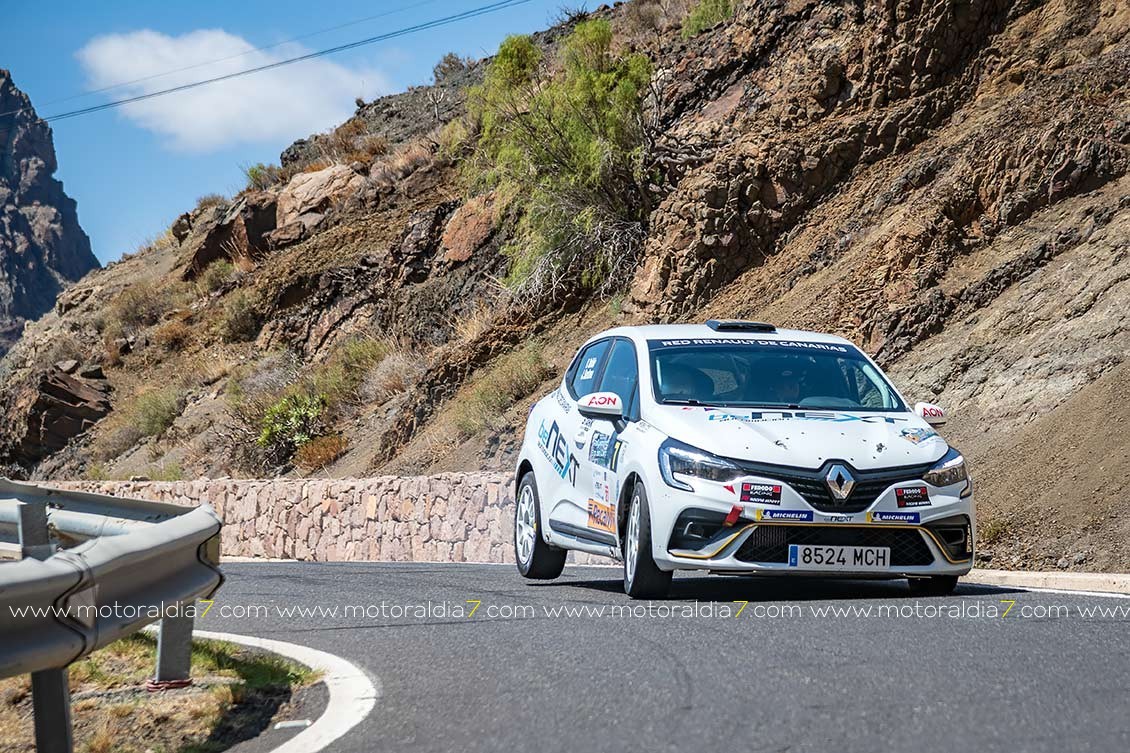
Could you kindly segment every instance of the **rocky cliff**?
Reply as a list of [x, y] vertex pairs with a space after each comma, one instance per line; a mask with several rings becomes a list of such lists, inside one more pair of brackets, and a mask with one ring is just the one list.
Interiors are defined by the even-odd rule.
[[[642, 148], [649, 210], [623, 293], [606, 298], [564, 281], [542, 299], [515, 298], [501, 282], [512, 268], [523, 215], [519, 199], [473, 181], [475, 127], [459, 104], [443, 111], [425, 106], [464, 95], [424, 89], [362, 105], [351, 122], [288, 148], [274, 179], [228, 200], [203, 200], [149, 250], [88, 277], [34, 326], [3, 362], [11, 376], [0, 395], [9, 423], [0, 429], [0, 457], [39, 477], [360, 476], [509, 468], [529, 402], [553, 386], [580, 341], [610, 325], [737, 316], [846, 335], [876, 354], [911, 398], [939, 401], [954, 415], [946, 434], [972, 458], [983, 513], [982, 550], [1004, 565], [1127, 567], [1126, 553], [1101, 542], [1130, 533], [1114, 497], [1100, 493], [1126, 464], [1125, 362], [1130, 336], [1130, 7], [1117, 0], [806, 0], [747, 2], [700, 34], [683, 33], [688, 3], [634, 0], [593, 14], [611, 24], [616, 45], [646, 54], [655, 70], [645, 104], [650, 133]], [[563, 28], [541, 38], [552, 68]], [[1060, 481], [1031, 482], [1038, 468], [1061, 468]], [[481, 79], [481, 62], [468, 69], [468, 83]]]
[[79, 226], [75, 202], [64, 193], [62, 183], [53, 177], [57, 166], [51, 131], [46, 122], [38, 118], [26, 94], [16, 88], [8, 71], [0, 69], [0, 355], [8, 349], [21, 332], [24, 321], [37, 319], [51, 308], [62, 289], [99, 265], [91, 251], [89, 239]]

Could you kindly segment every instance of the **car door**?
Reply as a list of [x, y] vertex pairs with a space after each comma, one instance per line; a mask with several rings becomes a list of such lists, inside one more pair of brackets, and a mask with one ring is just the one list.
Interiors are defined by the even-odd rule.
[[[613, 543], [618, 540], [617, 518], [621, 481], [618, 471], [620, 449], [623, 444], [621, 429], [625, 428], [623, 423], [605, 419], [593, 419], [587, 432], [583, 449], [578, 458], [578, 488], [583, 488], [591, 481], [588, 497], [585, 502], [588, 515], [588, 528], [602, 541], [611, 535]], [[593, 391], [617, 393], [625, 410], [625, 415], [632, 419], [638, 417], [639, 405], [638, 364], [634, 344], [626, 338], [617, 338], [612, 344], [598, 384]]]
[[567, 372], [562, 384], [549, 402], [550, 409], [540, 420], [538, 427], [538, 442], [541, 452], [550, 467], [541, 497], [553, 501], [549, 508], [549, 518], [570, 527], [584, 527], [588, 482], [580, 473], [580, 458], [593, 420], [581, 417], [577, 407], [577, 397], [594, 391], [611, 344], [611, 339], [606, 338], [589, 344], [579, 352]]

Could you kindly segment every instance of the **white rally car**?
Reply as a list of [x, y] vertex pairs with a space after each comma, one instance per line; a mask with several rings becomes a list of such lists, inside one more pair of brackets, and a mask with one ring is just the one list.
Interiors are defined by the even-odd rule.
[[675, 569], [698, 569], [735, 574], [807, 574], [884, 578], [907, 577], [913, 591], [925, 594], [948, 594], [972, 565], [975, 520], [971, 481], [962, 455], [933, 430], [947, 418], [938, 406], [919, 402], [912, 410], [870, 357], [841, 337], [778, 329], [764, 323], [711, 320], [704, 325], [667, 325], [616, 328], [597, 335], [579, 350], [558, 388], [532, 407], [517, 465], [515, 548], [519, 571], [528, 578], [551, 579], [561, 574], [568, 549], [623, 559], [625, 591], [634, 598], [664, 595]]

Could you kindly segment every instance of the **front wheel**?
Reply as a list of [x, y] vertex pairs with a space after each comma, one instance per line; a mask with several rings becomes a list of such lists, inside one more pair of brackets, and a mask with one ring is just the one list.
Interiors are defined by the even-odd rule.
[[941, 575], [916, 578], [908, 578], [908, 583], [911, 593], [920, 596], [945, 596], [953, 593], [958, 582], [958, 576], [948, 575]]
[[566, 550], [552, 548], [540, 537], [540, 502], [532, 470], [523, 476], [519, 485], [516, 505], [514, 535], [515, 553], [518, 570], [525, 578], [548, 580], [556, 578], [563, 572], [567, 554]]
[[632, 493], [626, 531], [623, 544], [624, 554], [624, 581], [626, 593], [633, 599], [648, 598], [659, 598], [667, 595], [672, 579], [672, 572], [660, 570], [653, 559], [652, 551], [651, 523], [646, 492], [642, 483], [637, 482]]

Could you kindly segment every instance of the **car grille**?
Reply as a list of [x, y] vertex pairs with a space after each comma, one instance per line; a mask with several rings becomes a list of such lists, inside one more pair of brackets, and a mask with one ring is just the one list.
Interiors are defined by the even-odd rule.
[[827, 526], [761, 525], [754, 529], [735, 554], [738, 560], [754, 563], [783, 563], [788, 561], [788, 547], [793, 544], [886, 547], [890, 549], [892, 566], [918, 566], [931, 564], [935, 559], [919, 530], [900, 528]]
[[[820, 470], [810, 470], [779, 466], [741, 462], [737, 463], [745, 470], [756, 475], [779, 481], [786, 484], [803, 497], [812, 507], [823, 512], [848, 514], [863, 511], [872, 505], [879, 495], [895, 484], [920, 481], [924, 473], [930, 469], [931, 464], [867, 471], [859, 471], [842, 461], [828, 460]], [[839, 500], [833, 497], [825, 482], [827, 471], [835, 464], [843, 465], [850, 470], [856, 481], [855, 487], [847, 499]]]

